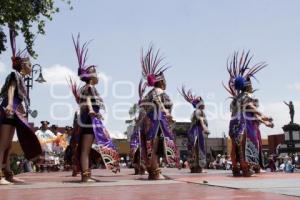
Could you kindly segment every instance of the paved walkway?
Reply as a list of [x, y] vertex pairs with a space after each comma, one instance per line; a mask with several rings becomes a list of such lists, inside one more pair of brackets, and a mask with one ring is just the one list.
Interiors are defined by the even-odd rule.
[[62, 199], [66, 200], [70, 199], [75, 200], [79, 199], [116, 200], [120, 199], [125, 200], [145, 200], [149, 199], [153, 200], [158, 199], [174, 200], [178, 199], [182, 200], [197, 199], [209, 200], [220, 199], [224, 199], [228, 200], [235, 199], [257, 199], [261, 200], [268, 199], [276, 200], [282, 199], [287, 200], [300, 198], [300, 174], [276, 174], [267, 173], [257, 176], [249, 178], [233, 178], [229, 172], [219, 171], [212, 171], [202, 174], [190, 174], [187, 170], [165, 169], [164, 173], [170, 179], [162, 181], [148, 181], [146, 176], [135, 176], [131, 175], [134, 170], [126, 169], [116, 176], [105, 170], [93, 170], [93, 176], [100, 181], [90, 184], [85, 184], [79, 183], [80, 177], [75, 178], [70, 176], [70, 172], [46, 173], [38, 173], [34, 174], [30, 173], [19, 175], [18, 177], [26, 181], [27, 184], [6, 186], [0, 186], [0, 200], [7, 200], [22, 199], [34, 200], [53, 199], [58, 200]]

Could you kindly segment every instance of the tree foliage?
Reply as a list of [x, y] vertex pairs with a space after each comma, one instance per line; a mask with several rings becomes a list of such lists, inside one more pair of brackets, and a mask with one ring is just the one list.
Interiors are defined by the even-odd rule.
[[[0, 54], [6, 50], [6, 45], [8, 36], [4, 33], [4, 27], [12, 28], [19, 34], [23, 35], [26, 45], [27, 51], [31, 56], [36, 57], [37, 55], [33, 48], [36, 35], [41, 34], [45, 34], [45, 24], [47, 20], [51, 21], [54, 14], [59, 12], [59, 8], [55, 5], [54, 0], [0, 0]], [[67, 3], [72, 10], [71, 0], [60, 0]]]

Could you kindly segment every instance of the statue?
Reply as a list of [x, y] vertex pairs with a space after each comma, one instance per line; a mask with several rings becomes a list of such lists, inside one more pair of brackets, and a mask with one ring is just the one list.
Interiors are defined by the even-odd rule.
[[290, 117], [291, 119], [290, 124], [293, 124], [294, 122], [295, 109], [294, 108], [293, 102], [291, 101], [288, 103], [284, 101], [285, 104], [289, 107], [290, 113]]

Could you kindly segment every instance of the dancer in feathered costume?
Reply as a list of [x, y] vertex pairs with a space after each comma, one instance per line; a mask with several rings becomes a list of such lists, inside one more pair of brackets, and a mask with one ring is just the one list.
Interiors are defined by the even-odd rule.
[[259, 167], [260, 163], [260, 158], [259, 160], [261, 149], [259, 124], [262, 123], [269, 127], [273, 127], [272, 119], [263, 115], [257, 108], [257, 100], [253, 98], [253, 93], [254, 91], [252, 87], [251, 79], [255, 78], [255, 74], [267, 66], [264, 62], [256, 64], [252, 66], [250, 64], [252, 59], [249, 55], [249, 52], [240, 54], [236, 51], [227, 66], [227, 69], [229, 73], [229, 79], [227, 87], [223, 84], [233, 99], [230, 107], [232, 112], [229, 130], [229, 134], [231, 138], [232, 144], [231, 156], [233, 167], [233, 176], [240, 176], [242, 175], [247, 177], [252, 175], [254, 170]]
[[[81, 130], [78, 121], [80, 116], [80, 112], [79, 110], [75, 112], [73, 120], [73, 125], [70, 142], [69, 149], [69, 161], [71, 161], [72, 169], [72, 176], [75, 177], [80, 173], [82, 172], [81, 169], [80, 159], [81, 155], [80, 142], [80, 132]], [[89, 154], [89, 160], [91, 161], [95, 161], [95, 157], [98, 161], [100, 157], [100, 161], [101, 159], [103, 165], [106, 166], [100, 154], [99, 153], [98, 146], [92, 145], [92, 148]], [[72, 91], [75, 97], [76, 102], [79, 104], [79, 98], [80, 94], [79, 93], [80, 89], [81, 88], [77, 87], [77, 84], [74, 80], [70, 79], [69, 82]], [[89, 166], [92, 166], [92, 163], [90, 161]]]
[[192, 116], [191, 121], [191, 126], [187, 134], [188, 134], [188, 149], [190, 154], [189, 163], [191, 171], [191, 173], [201, 173], [204, 168], [206, 165], [206, 156], [205, 139], [205, 135], [209, 134], [207, 121], [206, 116], [204, 112], [205, 107], [204, 102], [201, 96], [197, 96], [193, 95], [191, 90], [187, 91], [186, 91], [184, 87], [182, 87], [181, 91], [179, 91], [186, 101], [190, 103], [195, 109]]
[[175, 141], [175, 137], [171, 129], [171, 125], [174, 123], [171, 114], [173, 104], [170, 98], [166, 93], [166, 81], [164, 75], [164, 71], [167, 69], [165, 65], [162, 65], [163, 58], [160, 55], [160, 51], [154, 52], [153, 47], [150, 47], [145, 56], [142, 52], [141, 63], [143, 72], [142, 75], [147, 80], [148, 86], [153, 88], [144, 98], [141, 103], [146, 112], [146, 116], [143, 120], [142, 129], [143, 141], [145, 145], [145, 150], [147, 170], [148, 171], [150, 180], [156, 180], [165, 178], [161, 174], [158, 161], [161, 156], [165, 163], [171, 166], [175, 166], [179, 167], [179, 156]]
[[86, 66], [86, 62], [88, 50], [87, 47], [88, 43], [84, 43], [81, 47], [80, 44], [80, 39], [78, 34], [77, 41], [73, 38], [73, 41], [75, 48], [79, 66], [78, 71], [78, 75], [85, 85], [78, 90], [78, 87], [73, 82], [72, 86], [72, 90], [76, 100], [80, 108], [80, 112], [78, 118], [78, 125], [80, 129], [79, 149], [80, 151], [80, 160], [82, 176], [82, 182], [88, 182], [92, 181], [91, 176], [91, 172], [89, 168], [89, 156], [94, 140], [96, 144], [96, 148], [105, 164], [106, 167], [110, 169], [115, 173], [120, 170], [119, 166], [119, 162], [120, 158], [115, 146], [112, 141], [107, 130], [104, 126], [102, 121], [103, 119], [100, 113], [100, 110], [105, 108], [104, 107], [103, 101], [98, 92], [95, 86], [98, 84], [98, 78], [96, 70], [96, 66], [92, 65], [90, 66]]
[[142, 99], [147, 85], [141, 80], [139, 84], [139, 101], [137, 105], [138, 107], [138, 117], [135, 121], [135, 125], [132, 136], [131, 135], [130, 142], [130, 146], [131, 154], [130, 152], [132, 163], [133, 161], [133, 166], [135, 170], [135, 175], [141, 174], [139, 175], [141, 175], [145, 174], [146, 167], [145, 166], [145, 156], [142, 155], [141, 146], [141, 126], [146, 113], [141, 104]]
[[13, 177], [13, 173], [10, 168], [10, 151], [15, 130], [16, 130], [19, 141], [26, 158], [30, 160], [38, 157], [42, 152], [40, 144], [31, 127], [28, 122], [23, 104], [25, 104], [27, 110], [29, 105], [28, 95], [24, 81], [24, 77], [30, 74], [32, 69], [29, 57], [25, 57], [23, 52], [16, 53], [16, 33], [13, 29], [9, 29], [12, 52], [12, 68], [15, 70], [7, 76], [5, 83], [1, 90], [0, 95], [1, 102], [0, 103], [0, 171], [0, 180], [0, 184], [9, 184], [12, 182], [18, 182], [19, 180]]

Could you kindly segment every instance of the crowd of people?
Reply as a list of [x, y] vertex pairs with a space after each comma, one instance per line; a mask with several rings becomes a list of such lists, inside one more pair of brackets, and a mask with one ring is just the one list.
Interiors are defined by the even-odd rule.
[[60, 133], [58, 130], [58, 126], [53, 124], [50, 128], [48, 127], [50, 123], [47, 121], [41, 121], [41, 127], [35, 133], [40, 142], [42, 149], [42, 154], [36, 164], [36, 171], [41, 171], [41, 172], [45, 170], [50, 171], [57, 171], [63, 167], [67, 169], [68, 165], [67, 159], [68, 155], [66, 151], [70, 144], [73, 128], [69, 126], [66, 126], [64, 132]]
[[[300, 168], [300, 158], [299, 154], [294, 154], [286, 155], [288, 154], [282, 155], [274, 155], [276, 154], [269, 155], [265, 152], [263, 160], [263, 166], [260, 171], [277, 172], [282, 172], [291, 173], [298, 172]], [[232, 168], [232, 164], [231, 157], [227, 155], [224, 155], [218, 154], [214, 160], [210, 162], [209, 161], [208, 169], [225, 170], [231, 170]]]
[[300, 158], [299, 154], [292, 154], [288, 155], [270, 155], [268, 159], [267, 165], [267, 169], [272, 172], [282, 172], [291, 173], [298, 172], [300, 168]]

